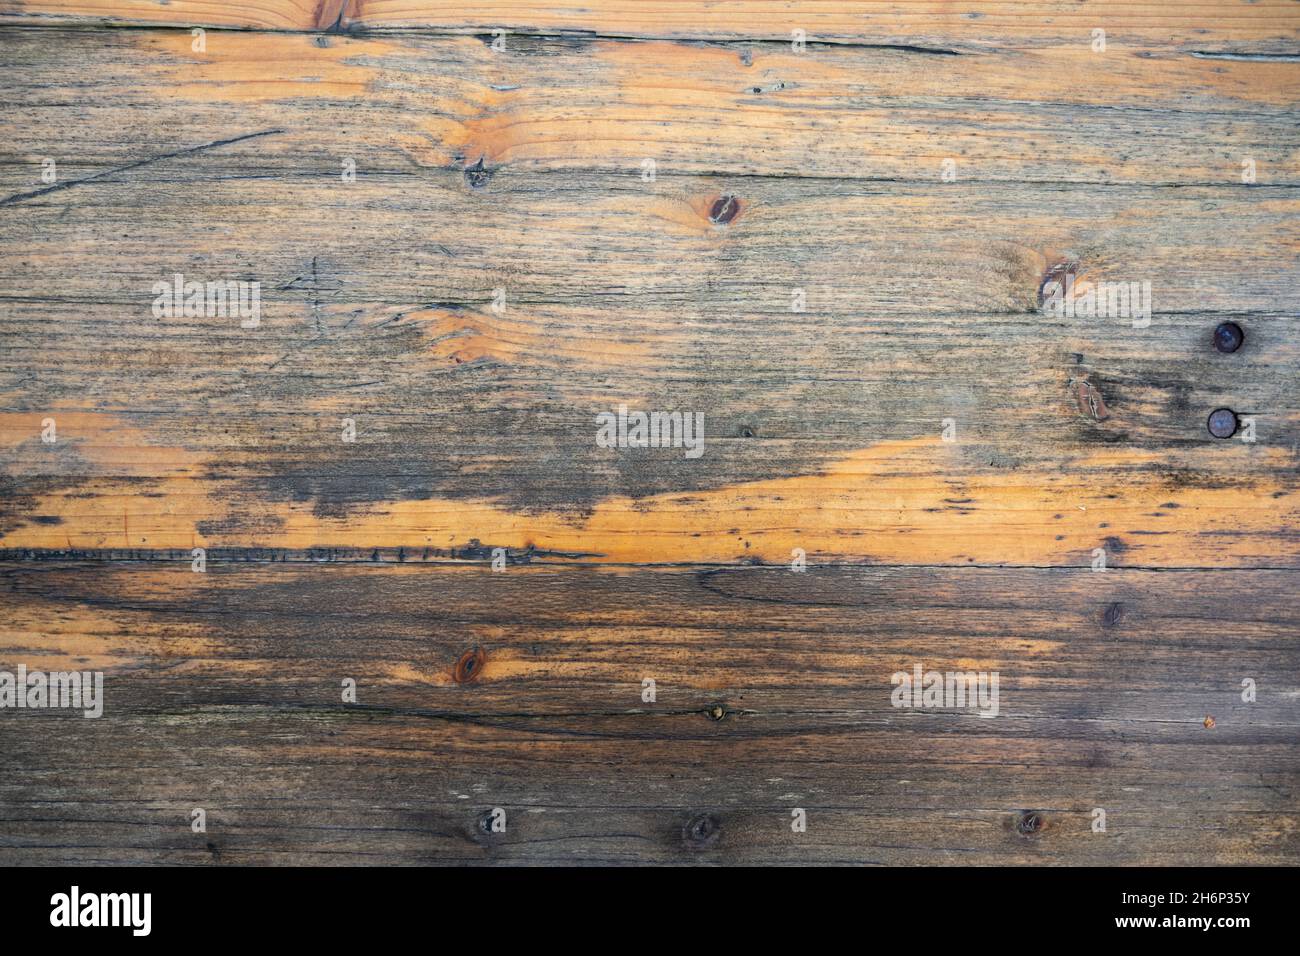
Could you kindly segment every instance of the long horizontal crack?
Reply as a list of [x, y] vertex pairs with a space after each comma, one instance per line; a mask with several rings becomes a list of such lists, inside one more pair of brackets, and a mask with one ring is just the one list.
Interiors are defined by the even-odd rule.
[[1300, 63], [1300, 54], [1258, 53], [1218, 52], [1188, 51], [1187, 55], [1197, 58], [1206, 59], [1257, 62], [1289, 62]]

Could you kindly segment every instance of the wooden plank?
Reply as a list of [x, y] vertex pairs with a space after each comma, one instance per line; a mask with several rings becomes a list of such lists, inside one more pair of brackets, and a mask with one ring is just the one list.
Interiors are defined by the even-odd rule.
[[487, 0], [469, 6], [447, 0], [264, 0], [227, 3], [214, 0], [172, 0], [164, 5], [150, 0], [2, 0], [0, 21], [24, 24], [148, 24], [296, 30], [418, 30], [488, 34], [492, 31], [725, 41], [748, 40], [791, 41], [793, 29], [803, 30], [809, 42], [925, 46], [952, 51], [1002, 46], [1090, 45], [1095, 28], [1106, 30], [1108, 45], [1176, 47], [1210, 51], [1294, 52], [1300, 20], [1293, 4], [1277, 0], [1153, 3], [1136, 0], [1039, 0], [981, 3], [978, 10], [960, 10], [940, 0], [805, 0], [796, 4], [766, 0], [590, 0], [580, 5], [559, 5], [541, 0]]
[[[783, 314], [719, 324], [694, 344], [682, 344], [671, 314], [641, 315], [639, 340], [608, 356], [583, 341], [593, 328], [617, 343], [628, 312], [551, 309], [500, 324], [490, 311], [431, 310], [394, 322], [401, 308], [321, 310], [327, 337], [320, 342], [308, 307], [268, 313], [265, 332], [216, 327], [226, 319], [165, 324], [121, 320], [118, 307], [15, 305], [5, 338], [21, 343], [2, 370], [13, 390], [0, 424], [9, 494], [1, 542], [5, 547], [58, 549], [223, 546], [402, 548], [414, 555], [489, 561], [494, 547], [510, 549], [510, 560], [789, 562], [796, 547], [815, 560], [1088, 566], [1102, 547], [1113, 565], [1296, 567], [1294, 436], [1299, 417], [1288, 369], [1297, 348], [1294, 320], [1246, 323], [1251, 335], [1278, 348], [1259, 359], [1219, 355], [1204, 344], [1213, 321], [1179, 316], [1117, 342], [1028, 318], [921, 319], [896, 324], [883, 340], [877, 324], [815, 316], [799, 332]], [[611, 450], [595, 443], [595, 413], [638, 397], [650, 407], [687, 408], [705, 416], [705, 452], [694, 460], [679, 449]], [[1228, 402], [1257, 415], [1258, 442], [1218, 442], [1204, 431], [1207, 410]], [[1105, 396], [1109, 417], [1096, 422], [1078, 402], [1081, 381]], [[957, 442], [942, 441], [941, 419], [958, 421]], [[58, 443], [41, 442], [42, 422], [57, 422]], [[357, 441], [343, 443], [342, 418], [357, 422]], [[999, 353], [982, 335], [1018, 344]], [[825, 335], [837, 339], [833, 365]]]
[[[1145, 566], [1293, 567], [1296, 322], [1295, 195], [1292, 186], [1190, 186], [1207, 168], [1180, 173], [1188, 188], [971, 181], [862, 183], [849, 176], [849, 153], [808, 175], [751, 176], [756, 168], [789, 174], [808, 164], [777, 136], [766, 151], [688, 131], [689, 173], [643, 182], [634, 147], [614, 159], [574, 157], [564, 134], [530, 160], [457, 127], [437, 127], [420, 168], [385, 133], [339, 147], [337, 129], [388, 130], [396, 99], [367, 122], [327, 90], [428, 88], [489, 72], [495, 55], [476, 40], [314, 41], [269, 35], [220, 39], [196, 67], [159, 66], [154, 50], [191, 62], [182, 37], [153, 33], [66, 37], [119, 93], [105, 100], [74, 85], [65, 59], [46, 56], [48, 34], [24, 33], [11, 48], [40, 138], [64, 109], [89, 122], [58, 122], [62, 145], [25, 139], [18, 148], [83, 158], [68, 189], [31, 188], [36, 164], [13, 163], [0, 272], [15, 349], [5, 371], [14, 388], [2, 424], [13, 500], [2, 543], [15, 548], [244, 546], [398, 548], [435, 554], [551, 551], [609, 561], [788, 561], [795, 547], [818, 559], [1079, 566], [1105, 547], [1112, 561]], [[595, 415], [623, 402], [703, 413], [712, 446], [698, 462], [672, 452], [621, 457], [595, 445]], [[225, 318], [156, 320], [149, 311], [155, 282], [197, 268], [264, 284], [265, 324], [252, 334]], [[1150, 280], [1156, 311], [1151, 327], [1057, 319], [1036, 310], [1044, 280], [1060, 267], [1086, 278]], [[615, 42], [574, 57], [526, 56], [512, 76], [542, 94], [487, 125], [500, 131], [541, 110], [556, 87], [604, 88], [611, 77], [653, 63], [662, 51]], [[896, 95], [922, 82], [918, 114], [945, 119], [948, 81], [975, 88], [1014, 67], [934, 79], [926, 57], [852, 49], [820, 51], [807, 63], [856, 77], [878, 62], [900, 70]], [[1241, 94], [1253, 98], [1279, 157], [1294, 151], [1295, 135], [1269, 78], [1292, 64], [1197, 65], [1211, 114]], [[1209, 411], [1223, 405], [1256, 419], [1257, 444], [1217, 443], [1204, 430]], [[1217, 312], [1251, 314], [1247, 350], [1225, 357], [1207, 347]], [[1099, 100], [1135, 104], [1142, 88], [1167, 79], [1168, 63], [1119, 79]], [[829, 87], [817, 109], [791, 106], [794, 139], [809, 140], [840, 97]], [[663, 68], [711, 76], [721, 55], [740, 83], [740, 59], [708, 51]], [[36, 443], [41, 421], [60, 420], [67, 449]], [[357, 183], [343, 183], [331, 166], [352, 152], [362, 156]], [[736, 195], [740, 213], [725, 224], [711, 220], [720, 196]], [[736, 102], [737, 115], [771, 123], [764, 101]], [[343, 417], [362, 423], [357, 446], [335, 440]], [[509, 293], [505, 315], [485, 307], [497, 286]], [[960, 424], [961, 441], [940, 442], [944, 418]], [[1201, 136], [1209, 114], [1189, 114], [1187, 136]], [[794, 289], [810, 297], [807, 313], [790, 313]], [[978, 174], [994, 181], [1017, 170], [992, 165]], [[1068, 149], [1049, 175], [1072, 176]], [[80, 400], [87, 381], [99, 381], [93, 407]], [[224, 145], [194, 150], [219, 127]], [[206, 416], [174, 412], [199, 401]]]
[[[26, 770], [0, 783], [6, 861], [57, 860], [71, 842], [90, 860], [122, 862], [628, 862], [632, 861], [964, 863], [1295, 862], [1295, 646], [1295, 573], [868, 569], [611, 570], [525, 567], [498, 574], [470, 567], [214, 563], [204, 575], [173, 565], [10, 564], [0, 575], [6, 622], [0, 657], [50, 669], [99, 668], [106, 672], [104, 717], [25, 711], [5, 726], [5, 751]], [[1003, 708], [997, 718], [892, 708], [890, 674], [913, 666], [999, 670]], [[495, 806], [507, 809], [507, 834], [484, 834], [478, 821]], [[1023, 810], [1038, 810], [1047, 825], [1031, 837], [1015, 830]], [[706, 814], [721, 831], [713, 840], [691, 839], [689, 824]], [[358, 681], [358, 705], [341, 704], [338, 687], [347, 675]], [[189, 809], [208, 808], [208, 834], [189, 832]], [[790, 832], [791, 807], [808, 810], [808, 834]], [[1258, 681], [1259, 701], [1241, 702], [1241, 677]], [[1108, 809], [1107, 833], [1091, 833], [1094, 806]], [[482, 665], [468, 676], [456, 662], [473, 647]], [[87, 756], [74, 775], [59, 769], [71, 749]], [[657, 701], [641, 701], [643, 678], [657, 679]]]
[[[1101, 58], [1084, 48], [953, 57], [861, 48], [816, 48], [799, 55], [779, 47], [744, 50], [674, 43], [532, 41], [501, 55], [477, 39], [375, 38], [230, 33], [211, 36], [197, 53], [188, 34], [164, 31], [10, 31], [0, 47], [0, 67], [22, 80], [11, 100], [0, 163], [0, 201], [43, 189], [41, 159], [58, 161], [60, 186], [49, 199], [71, 199], [67, 185], [93, 175], [115, 183], [294, 175], [307, 187], [340, 182], [342, 159], [353, 159], [360, 182], [396, 175], [404, 189], [457, 184], [460, 172], [482, 162], [481, 193], [510, 189], [516, 171], [594, 170], [618, 175], [618, 184], [591, 184], [593, 205], [611, 188], [671, 199], [683, 174], [924, 182], [938, 201], [961, 207], [970, 182], [1230, 185], [1242, 194], [1243, 161], [1254, 161], [1255, 187], [1300, 183], [1293, 109], [1300, 89], [1300, 64], [1285, 61], [1217, 60], [1118, 49]], [[659, 212], [668, 222], [697, 224], [709, 209], [682, 208], [679, 199]], [[1089, 213], [1063, 194], [1054, 200], [1065, 217]], [[643, 183], [644, 161], [654, 160], [657, 182]], [[944, 160], [951, 160], [953, 182], [944, 182]], [[1078, 84], [1061, 88], [1062, 73]]]
[[[1287, 634], [1298, 624], [1290, 571], [1137, 571], [820, 567], [799, 574], [785, 568], [613, 569], [541, 565], [494, 571], [443, 562], [256, 561], [257, 553], [213, 551], [206, 574], [193, 574], [187, 552], [139, 563], [6, 560], [3, 574], [10, 635], [6, 653], [44, 671], [93, 666], [107, 670], [116, 713], [191, 705], [327, 706], [338, 702], [336, 673], [358, 680], [365, 706], [452, 715], [630, 714], [641, 710], [641, 681], [656, 678], [667, 713], [701, 714], [719, 702], [741, 723], [780, 712], [814, 727], [833, 716], [852, 726], [903, 723], [900, 734], [926, 728], [890, 707], [889, 676], [913, 658], [1001, 673], [1009, 721], [969, 720], [950, 734], [1109, 737], [1115, 733], [1178, 742], [1201, 741], [1200, 721], [1238, 701], [1239, 672], [1279, 690], [1299, 675]], [[1285, 742], [1292, 706], [1276, 693], [1246, 709], [1254, 718], [1241, 728], [1224, 719], [1217, 738], [1245, 732], [1257, 742]], [[470, 681], [456, 666], [477, 648], [483, 655]]]
[[[1072, 268], [1090, 281], [1148, 282], [1153, 311], [1170, 313], [1294, 313], [1300, 305], [1295, 258], [1297, 189], [1097, 189], [1079, 186], [1029, 192], [1012, 184], [965, 184], [949, 191], [923, 184], [867, 185], [839, 180], [684, 178], [650, 191], [631, 176], [577, 173], [560, 178], [522, 171], [498, 174], [489, 193], [472, 194], [459, 173], [422, 178], [383, 176], [345, 186], [325, 179], [210, 178], [192, 162], [161, 182], [145, 174], [92, 182], [0, 208], [6, 227], [0, 239], [0, 283], [8, 299], [121, 304], [143, 320], [152, 320], [153, 284], [178, 272], [262, 281], [265, 301], [413, 304], [490, 307], [497, 287], [506, 289], [505, 314], [543, 304], [603, 304], [710, 314], [791, 314], [793, 289], [803, 288], [821, 312], [893, 317], [1035, 313], [1052, 270]], [[711, 210], [727, 195], [742, 209], [726, 226], [712, 221]], [[76, 255], [80, 268], [69, 271], [59, 253]], [[1116, 320], [1117, 335], [1133, 321]], [[283, 201], [290, 186], [298, 202]], [[193, 204], [201, 189], [201, 215]]]
[[[776, 746], [669, 739], [651, 743], [599, 736], [599, 723], [506, 731], [409, 719], [378, 724], [359, 715], [269, 716], [254, 709], [192, 715], [191, 719], [103, 719], [71, 735], [69, 721], [45, 721], [9, 751], [26, 772], [0, 782], [7, 809], [0, 845], [6, 863], [332, 864], [795, 863], [883, 864], [1294, 865], [1294, 802], [1254, 774], [1209, 768], [1202, 752], [1166, 751], [1154, 759], [1178, 769], [1153, 775], [1149, 748], [1123, 748], [1124, 768], [1050, 766], [1024, 769], [1020, 762], [979, 766], [961, 763], [951, 751], [921, 747], [900, 760], [888, 735], [785, 735]], [[122, 762], [109, 766], [82, 764], [69, 774], [65, 753], [92, 746]], [[819, 771], [834, 781], [860, 780], [856, 798], [810, 790]], [[506, 833], [484, 833], [484, 818], [497, 807], [506, 812]], [[1029, 836], [1015, 828], [1028, 810], [1047, 827]], [[791, 833], [791, 809], [807, 810], [808, 833]], [[194, 808], [208, 811], [206, 833], [189, 831]], [[1089, 831], [1097, 807], [1108, 809], [1106, 834]], [[716, 838], [690, 836], [703, 817]], [[1293, 794], [1293, 774], [1280, 791]]]

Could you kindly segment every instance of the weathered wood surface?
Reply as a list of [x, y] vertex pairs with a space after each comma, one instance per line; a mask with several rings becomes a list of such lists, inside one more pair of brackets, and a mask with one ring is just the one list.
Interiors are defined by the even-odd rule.
[[[1295, 571], [1114, 572], [975, 569], [657, 569], [410, 567], [302, 563], [216, 566], [203, 576], [172, 564], [32, 564], [6, 568], [0, 580], [17, 646], [35, 668], [79, 663], [113, 673], [112, 717], [74, 723], [27, 711], [5, 748], [25, 773], [3, 778], [7, 856], [23, 863], [59, 859], [74, 845], [89, 859], [183, 862], [716, 861], [963, 863], [1252, 863], [1296, 857], [1294, 704]], [[998, 719], [892, 709], [888, 675], [920, 657], [936, 665], [999, 669], [1006, 680]], [[483, 834], [478, 819], [496, 805], [508, 809], [506, 834]], [[705, 847], [682, 828], [706, 814], [721, 832]], [[1046, 826], [1031, 836], [1016, 831], [1020, 809], [1038, 810]], [[338, 685], [349, 676], [362, 688], [357, 706], [338, 704]], [[1240, 678], [1259, 674], [1261, 700], [1241, 703]], [[207, 835], [188, 832], [191, 808], [211, 808]], [[791, 808], [808, 809], [808, 834], [790, 832]], [[1107, 834], [1091, 832], [1093, 808], [1107, 808]], [[657, 703], [641, 703], [641, 681], [657, 680]], [[481, 663], [469, 676], [456, 663], [477, 649]], [[57, 763], [69, 754], [85, 754], [71, 773]]]
[[[966, 13], [936, 3], [583, 4], [42, 2], [0, 4], [0, 662], [0, 667], [105, 672], [106, 715], [0, 710], [0, 862], [338, 863], [431, 862], [1296, 863], [1300, 368], [1296, 4], [994, 3]], [[893, 708], [890, 676], [915, 664], [1001, 674], [1000, 716]], [[705, 454], [597, 447], [594, 417], [617, 406], [704, 414]], [[225, 317], [154, 317], [152, 284], [174, 274], [262, 283], [260, 326]], [[1152, 322], [1056, 317], [1039, 309], [1044, 282], [1070, 272], [1082, 281], [1150, 281]], [[1225, 405], [1254, 420], [1255, 442], [1212, 439], [1205, 418]], [[1210, 336], [1228, 318], [1246, 329], [1242, 350], [1217, 353]], [[480, 826], [494, 806], [509, 814], [506, 834]], [[190, 832], [191, 808], [209, 809], [208, 833]], [[790, 831], [791, 808], [808, 810], [808, 833]], [[1104, 55], [1088, 48], [1092, 26], [1108, 30]], [[358, 681], [358, 703], [341, 703], [342, 679]]]
[[494, 29], [530, 34], [565, 34], [684, 40], [791, 40], [792, 30], [801, 29], [813, 43], [929, 46], [941, 50], [976, 50], [999, 46], [1088, 45], [1094, 29], [1105, 29], [1112, 43], [1200, 52], [1254, 52], [1294, 54], [1298, 28], [1294, 5], [1286, 0], [1233, 0], [1153, 3], [1148, 0], [997, 0], [960, 9], [942, 0], [799, 0], [589, 0], [580, 4], [559, 4], [542, 0], [489, 0], [472, 4], [447, 0], [170, 0], [3, 0], [0, 4], [0, 23], [41, 24], [214, 26], [292, 31], [424, 31], [490, 34]]
[[[295, 173], [305, 187], [334, 185], [343, 156], [357, 161], [359, 183], [387, 180], [426, 191], [460, 185], [454, 171], [484, 161], [486, 187], [473, 194], [480, 210], [502, 191], [521, 188], [520, 172], [578, 169], [616, 173], [623, 188], [669, 200], [684, 174], [778, 177], [783, 188], [796, 178], [940, 182], [944, 158], [956, 161], [957, 182], [932, 200], [964, 207], [961, 185], [991, 179], [1012, 182], [1241, 185], [1241, 160], [1255, 160], [1258, 188], [1297, 184], [1293, 107], [1298, 90], [1295, 63], [1270, 59], [1203, 59], [1164, 51], [1078, 47], [955, 56], [853, 47], [810, 47], [800, 54], [781, 44], [716, 45], [561, 38], [514, 38], [502, 53], [475, 37], [349, 36], [213, 32], [199, 53], [187, 31], [94, 31], [61, 29], [7, 31], [0, 58], [15, 84], [3, 185], [7, 196], [32, 185], [31, 168], [9, 165], [59, 153], [63, 183], [139, 162], [111, 182], [189, 182]], [[662, 178], [653, 190], [640, 181], [641, 163], [653, 157]], [[252, 137], [169, 160], [160, 156], [242, 136]], [[1060, 214], [1107, 216], [1060, 197]], [[664, 209], [661, 218], [695, 225], [700, 217]], [[1020, 199], [1050, 201], [1026, 188]], [[547, 188], [578, 186], [564, 179]], [[749, 184], [722, 179], [719, 187]]]

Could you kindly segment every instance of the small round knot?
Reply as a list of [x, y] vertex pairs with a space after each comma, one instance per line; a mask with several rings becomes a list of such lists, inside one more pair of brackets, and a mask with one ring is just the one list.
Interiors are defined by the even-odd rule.
[[721, 833], [721, 825], [715, 816], [709, 813], [701, 813], [693, 817], [683, 826], [682, 835], [684, 846], [696, 850], [706, 849], [717, 843]]

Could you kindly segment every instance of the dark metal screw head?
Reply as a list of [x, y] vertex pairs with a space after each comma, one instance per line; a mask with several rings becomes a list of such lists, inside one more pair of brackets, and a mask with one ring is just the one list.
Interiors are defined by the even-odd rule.
[[1224, 439], [1232, 437], [1238, 429], [1238, 417], [1233, 410], [1226, 408], [1221, 408], [1213, 411], [1208, 418], [1207, 425], [1210, 434], [1217, 438]]
[[1232, 353], [1240, 348], [1244, 340], [1244, 334], [1240, 326], [1232, 322], [1223, 322], [1214, 331], [1214, 343], [1217, 350], [1224, 353]]

